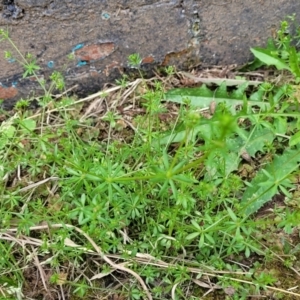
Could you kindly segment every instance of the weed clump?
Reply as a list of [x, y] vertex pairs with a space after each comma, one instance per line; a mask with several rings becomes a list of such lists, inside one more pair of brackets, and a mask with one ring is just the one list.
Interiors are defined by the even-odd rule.
[[[8, 298], [39, 297], [50, 298], [53, 290], [65, 298], [73, 297], [92, 299], [105, 295], [120, 299], [200, 299], [213, 293], [215, 298], [236, 299], [269, 295], [276, 299], [300, 296], [300, 291], [287, 289], [296, 285], [296, 279], [286, 282], [281, 273], [299, 275], [297, 261], [299, 257], [299, 154], [298, 72], [296, 66], [299, 53], [287, 40], [287, 24], [283, 22], [277, 40], [271, 43], [273, 50], [256, 48], [251, 49], [260, 64], [276, 66], [280, 71], [263, 83], [263, 75], [254, 78], [253, 72], [232, 71], [236, 79], [196, 75], [179, 72], [169, 67], [165, 78], [137, 79], [130, 83], [125, 76], [114, 86], [82, 99], [71, 98], [64, 90], [64, 78], [60, 73], [53, 71], [49, 88], [39, 76], [39, 67], [31, 55], [23, 56], [3, 29], [0, 33], [2, 38], [10, 41], [24, 69], [24, 77], [36, 76], [45, 91], [45, 96], [39, 99], [39, 111], [28, 111], [29, 99], [17, 102], [13, 116], [3, 111], [0, 128], [0, 267], [0, 286], [2, 294]], [[139, 69], [140, 57], [136, 54], [129, 57], [129, 64]], [[294, 78], [284, 82], [282, 70], [290, 72]], [[55, 99], [52, 93], [55, 88], [61, 92], [60, 99]], [[5, 51], [6, 59], [17, 59], [11, 52]], [[187, 89], [188, 81], [199, 86]], [[39, 291], [32, 291], [32, 286], [37, 286]]]

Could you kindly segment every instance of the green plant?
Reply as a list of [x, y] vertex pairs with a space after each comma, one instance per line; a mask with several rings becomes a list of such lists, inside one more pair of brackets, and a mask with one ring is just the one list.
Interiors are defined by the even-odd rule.
[[[300, 55], [296, 48], [299, 44], [299, 36], [300, 30], [298, 25], [296, 24], [293, 26], [298, 27], [296, 34], [292, 36], [291, 34], [291, 27], [290, 20], [295, 24], [295, 16], [289, 17], [290, 21], [289, 20], [282, 21], [280, 28], [277, 33], [277, 37], [275, 41], [269, 40], [267, 48], [251, 48], [251, 51], [258, 60], [263, 64], [268, 66], [273, 65], [279, 70], [288, 70], [294, 75], [296, 80], [298, 81], [300, 77], [300, 73], [299, 64]], [[257, 62], [255, 65], [258, 66]]]
[[[46, 83], [42, 76], [40, 76], [38, 72], [40, 68], [37, 63], [36, 60], [30, 52], [24, 55], [20, 52], [17, 46], [10, 37], [8, 30], [0, 29], [0, 42], [5, 40], [10, 44], [14, 51], [4, 51], [4, 55], [5, 59], [11, 62], [17, 61], [23, 68], [23, 79], [28, 77], [33, 76], [38, 83], [42, 87], [45, 94], [39, 102], [39, 104], [43, 106], [49, 104], [51, 97], [51, 93], [55, 88], [62, 92], [65, 86], [64, 79], [61, 73], [57, 71], [55, 71], [51, 74], [49, 78], [51, 82], [49, 87], [46, 86]], [[18, 107], [22, 106], [19, 102]], [[23, 101], [22, 105], [26, 105]]]
[[137, 67], [137, 69], [140, 65], [142, 60], [139, 54], [137, 53], [136, 53], [129, 55], [128, 59], [129, 65], [129, 66], [133, 67]]
[[[100, 296], [125, 297], [131, 299], [167, 299], [200, 299], [211, 289], [229, 299], [244, 299], [250, 294], [263, 294], [265, 290], [299, 296], [296, 291], [288, 291], [273, 285], [281, 274], [274, 272], [268, 273], [269, 264], [282, 267], [289, 274], [295, 274], [294, 258], [300, 253], [292, 250], [294, 241], [284, 244], [284, 252], [293, 256], [283, 260], [270, 241], [264, 239], [266, 232], [276, 235], [279, 230], [286, 241], [297, 227], [300, 212], [287, 206], [297, 199], [299, 156], [299, 117], [297, 102], [297, 87], [289, 83], [282, 85], [269, 82], [255, 86], [244, 81], [228, 87], [225, 81], [217, 79], [218, 88], [204, 86], [191, 89], [183, 88], [166, 91], [163, 83], [157, 78], [137, 80], [134, 85], [123, 78], [119, 87], [102, 91], [100, 99], [107, 105], [97, 115], [81, 114], [88, 105], [74, 99], [64, 98], [54, 103], [51, 109], [46, 105], [52, 100], [48, 89], [42, 101], [43, 109], [40, 113], [26, 110], [28, 103], [24, 99], [17, 104], [18, 112], [13, 116], [6, 115], [0, 126], [0, 247], [1, 251], [0, 286], [7, 296], [14, 286], [14, 296], [26, 293], [26, 279], [40, 277], [41, 291], [49, 286], [59, 292], [70, 291], [78, 297]], [[273, 207], [274, 215], [255, 215], [278, 194], [285, 198], [285, 205], [279, 209]], [[51, 89], [64, 87], [64, 79], [60, 73], [53, 72]], [[130, 64], [138, 68], [141, 60], [137, 54], [129, 58]], [[259, 257], [261, 264], [251, 263]], [[127, 104], [119, 100], [127, 97]]]

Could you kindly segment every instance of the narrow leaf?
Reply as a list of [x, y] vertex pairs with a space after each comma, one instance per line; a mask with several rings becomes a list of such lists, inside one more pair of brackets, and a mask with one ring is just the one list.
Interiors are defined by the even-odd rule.
[[192, 225], [197, 229], [200, 231], [202, 231], [202, 229], [198, 223], [194, 220], [191, 220]]
[[291, 47], [289, 50], [289, 62], [291, 70], [296, 77], [300, 77], [300, 73], [299, 62], [297, 54], [295, 47]]
[[192, 233], [186, 236], [186, 240], [191, 240], [195, 238], [200, 235], [200, 232], [196, 232]]
[[289, 141], [289, 145], [290, 147], [296, 145], [300, 143], [300, 131], [299, 131], [291, 137]]
[[228, 214], [233, 221], [236, 221], [237, 219], [236, 215], [234, 213], [231, 208], [227, 207], [227, 210]]
[[279, 70], [286, 69], [291, 71], [291, 70], [287, 64], [282, 60], [279, 58], [274, 56], [270, 50], [260, 48], [256, 47], [258, 48], [252, 48], [250, 49], [254, 56], [260, 60], [265, 64], [269, 66], [270, 65], [274, 65]]

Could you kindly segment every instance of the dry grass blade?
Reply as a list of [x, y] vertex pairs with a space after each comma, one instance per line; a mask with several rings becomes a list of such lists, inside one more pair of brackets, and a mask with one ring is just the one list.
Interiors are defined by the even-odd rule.
[[45, 274], [44, 269], [42, 267], [38, 258], [38, 256], [35, 249], [32, 247], [31, 246], [32, 250], [32, 254], [35, 262], [35, 264], [40, 274], [41, 279], [44, 287], [47, 292], [49, 291], [46, 283]]
[[65, 95], [66, 95], [70, 92], [78, 88], [78, 85], [75, 85], [66, 90], [62, 93], [60, 94], [53, 95], [51, 96], [55, 98], [58, 99], [64, 96]]
[[[114, 92], [126, 87], [136, 86], [137, 85], [143, 81], [142, 79], [136, 79], [135, 81], [128, 83], [124, 86], [117, 86], [104, 90], [102, 90], [98, 92], [81, 99], [78, 100], [63, 107], [65, 108], [63, 109], [67, 110], [69, 106], [74, 106], [81, 103], [90, 101], [103, 96]], [[43, 114], [50, 114], [54, 112], [56, 112], [63, 108], [55, 108], [53, 109], [48, 110], [45, 112], [43, 112]], [[42, 115], [42, 112], [37, 113], [27, 118], [29, 119], [33, 119], [38, 117]]]
[[55, 181], [59, 179], [58, 177], [50, 177], [48, 178], [47, 178], [38, 182], [31, 184], [25, 187], [20, 189], [19, 192], [23, 192], [27, 191], [31, 189], [33, 189], [49, 181]]
[[[146, 285], [143, 280], [137, 273], [130, 269], [122, 265], [116, 264], [108, 257], [104, 254], [100, 247], [93, 241], [93, 239], [88, 236], [84, 231], [77, 227], [69, 224], [53, 224], [49, 226], [45, 225], [37, 226], [35, 226], [28, 228], [31, 230], [43, 230], [53, 228], [66, 228], [73, 229], [85, 237], [104, 261], [108, 263], [111, 267], [117, 270], [130, 274], [136, 278], [137, 280], [141, 285], [146, 294], [148, 299], [152, 300], [152, 297]], [[19, 229], [10, 229], [6, 231], [15, 232], [19, 231], [17, 230]]]
[[256, 86], [263, 83], [262, 81], [255, 81], [238, 79], [218, 78], [206, 78], [198, 77], [186, 72], [180, 72], [177, 74], [180, 74], [190, 79], [192, 79], [195, 83], [214, 84], [220, 85], [220, 84], [224, 83], [228, 86], [237, 86], [243, 84], [247, 82], [250, 85]]
[[222, 287], [216, 284], [209, 282], [211, 283], [206, 283], [206, 282], [198, 280], [199, 279], [193, 279], [191, 280], [199, 286], [208, 289], [206, 288], [213, 289], [221, 289]]
[[[100, 279], [107, 276], [107, 275], [111, 274], [114, 270], [111, 270], [105, 273], [103, 273], [97, 274], [90, 278], [90, 280], [93, 280]], [[128, 265], [125, 261], [124, 263], [116, 264], [120, 267], [126, 267], [126, 265]]]
[[[136, 278], [143, 288], [146, 294], [148, 299], [153, 299], [147, 287], [141, 277], [137, 273], [126, 267], [127, 263], [115, 264], [109, 257], [118, 259], [122, 259], [122, 257], [118, 255], [105, 255], [102, 251], [89, 236], [80, 229], [72, 225], [66, 224], [53, 224], [49, 228], [68, 228], [73, 229], [83, 235], [93, 246], [96, 252], [95, 252], [79, 245], [68, 239], [65, 240], [66, 246], [74, 247], [83, 250], [92, 255], [97, 254], [115, 270], [123, 271], [130, 274]], [[20, 236], [21, 237], [16, 238], [8, 232], [15, 233], [19, 230], [15, 228], [5, 230], [7, 231], [0, 234], [0, 239], [15, 242], [24, 248], [25, 244], [28, 244], [36, 246], [41, 246], [44, 242], [38, 239]], [[137, 253], [135, 259], [136, 262], [142, 264], [155, 266], [163, 269], [176, 268], [176, 264], [165, 262], [161, 260], [158, 260], [154, 257], [148, 254]], [[187, 267], [187, 271], [194, 274], [205, 276], [208, 278], [223, 278], [223, 275], [228, 274], [241, 276], [242, 275], [252, 275], [248, 272], [241, 272], [219, 271], [211, 270], [206, 272], [199, 268]], [[297, 286], [286, 290], [270, 286], [266, 286], [265, 288], [272, 291], [290, 295], [300, 298], [300, 294], [292, 292]], [[215, 289], [219, 289], [219, 285], [211, 284], [211, 285], [195, 279], [192, 279], [194, 283], [204, 288], [209, 288], [209, 293]], [[255, 285], [255, 282], [239, 279], [231, 276], [232, 281], [238, 282], [250, 285]], [[49, 229], [48, 225], [42, 225], [40, 226], [35, 226], [28, 228], [31, 230], [42, 230]], [[97, 274], [89, 280], [94, 280], [107, 276], [109, 274]], [[43, 263], [39, 264], [43, 266]], [[176, 286], [172, 288], [176, 288]]]
[[179, 283], [175, 283], [177, 284], [173, 285], [171, 292], [171, 294], [172, 300], [175, 300], [176, 298], [176, 293], [175, 295], [176, 289]]

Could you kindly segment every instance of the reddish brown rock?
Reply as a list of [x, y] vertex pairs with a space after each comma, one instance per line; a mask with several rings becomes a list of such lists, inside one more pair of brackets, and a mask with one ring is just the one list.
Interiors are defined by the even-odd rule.
[[4, 87], [0, 86], [0, 99], [2, 99], [2, 100], [15, 98], [18, 94], [18, 90], [14, 87]]
[[114, 51], [115, 47], [114, 43], [110, 42], [106, 42], [108, 43], [97, 43], [89, 45], [83, 46], [80, 50], [76, 50], [74, 54], [75, 54], [76, 59], [80, 61], [90, 62], [94, 62], [98, 60], [103, 59], [108, 56]]

